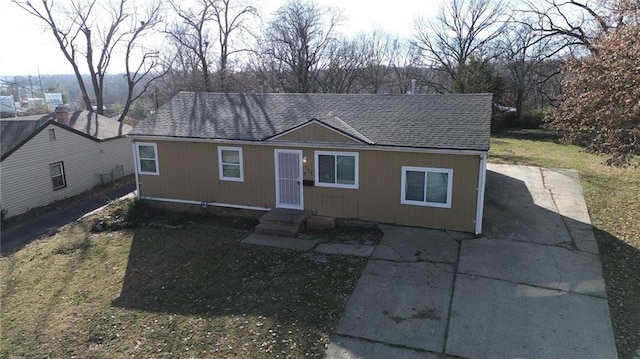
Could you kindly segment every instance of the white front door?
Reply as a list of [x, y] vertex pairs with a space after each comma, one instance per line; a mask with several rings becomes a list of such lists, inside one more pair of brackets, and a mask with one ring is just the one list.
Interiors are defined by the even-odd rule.
[[303, 209], [303, 192], [302, 179], [303, 175], [302, 168], [302, 151], [298, 150], [291, 150], [275, 149], [275, 160], [276, 204], [277, 209], [278, 208]]

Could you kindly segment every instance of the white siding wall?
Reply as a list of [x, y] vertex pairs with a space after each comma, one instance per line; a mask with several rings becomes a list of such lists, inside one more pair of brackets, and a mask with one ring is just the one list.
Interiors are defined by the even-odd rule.
[[[134, 169], [132, 147], [129, 139], [121, 138], [98, 143], [89, 139], [58, 127], [50, 125], [8, 157], [0, 165], [0, 201], [2, 208], [8, 211], [7, 216], [11, 217], [22, 213], [32, 208], [46, 205], [54, 201], [78, 194], [100, 183], [99, 173], [110, 173], [115, 166], [123, 164], [125, 175], [132, 173]], [[66, 187], [54, 191], [50, 176], [49, 165], [60, 161], [64, 163]], [[51, 128], [55, 129], [56, 141], [50, 141], [48, 132]]]

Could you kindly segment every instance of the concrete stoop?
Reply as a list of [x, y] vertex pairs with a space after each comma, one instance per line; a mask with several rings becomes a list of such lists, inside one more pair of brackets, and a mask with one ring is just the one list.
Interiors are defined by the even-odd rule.
[[259, 220], [260, 224], [255, 228], [256, 234], [273, 235], [288, 237], [296, 237], [303, 227], [306, 221], [311, 215], [311, 211], [296, 210], [290, 209], [276, 208], [261, 216]]
[[313, 216], [311, 211], [275, 208], [260, 217], [259, 224], [251, 235], [240, 242], [245, 243], [302, 251], [312, 251], [323, 254], [356, 256], [361, 257], [370, 257], [376, 245], [333, 243], [324, 243], [307, 235], [299, 235], [300, 231], [305, 227], [317, 230], [334, 228], [336, 224], [336, 219], [331, 217]]

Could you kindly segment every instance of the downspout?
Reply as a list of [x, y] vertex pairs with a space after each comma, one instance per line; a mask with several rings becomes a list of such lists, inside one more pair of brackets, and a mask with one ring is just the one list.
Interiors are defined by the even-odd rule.
[[480, 156], [480, 161], [478, 178], [477, 199], [477, 203], [475, 225], [475, 234], [478, 235], [482, 233], [483, 212], [484, 206], [484, 199], [486, 179], [487, 152]]
[[139, 200], [140, 198], [139, 180], [138, 169], [139, 164], [138, 160], [138, 157], [136, 149], [135, 143], [136, 142], [132, 141], [133, 154], [134, 158], [134, 168], [136, 187], [136, 196]]

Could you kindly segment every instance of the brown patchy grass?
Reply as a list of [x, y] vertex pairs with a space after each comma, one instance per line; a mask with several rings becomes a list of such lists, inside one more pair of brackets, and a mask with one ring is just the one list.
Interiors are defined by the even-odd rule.
[[[91, 234], [91, 219], [66, 229], [55, 236], [34, 242], [0, 261], [2, 301], [2, 336], [0, 340], [0, 358], [45, 357], [111, 358], [128, 356], [161, 358], [186, 357], [270, 358], [275, 357], [320, 357], [366, 262], [362, 259], [327, 255], [328, 262], [315, 262], [309, 254], [243, 244], [238, 242], [253, 230], [256, 221], [241, 218], [185, 216], [192, 222], [184, 230], [141, 227]], [[104, 215], [110, 218], [121, 217], [121, 208]]]
[[640, 358], [640, 168], [637, 161], [629, 168], [616, 168], [603, 165], [606, 157], [585, 153], [577, 146], [563, 145], [553, 133], [537, 130], [517, 130], [497, 133], [492, 136], [490, 155], [490, 162], [558, 168], [569, 168], [579, 172], [583, 191], [600, 250], [617, 348], [620, 358]]

